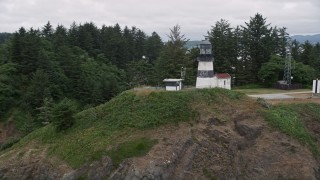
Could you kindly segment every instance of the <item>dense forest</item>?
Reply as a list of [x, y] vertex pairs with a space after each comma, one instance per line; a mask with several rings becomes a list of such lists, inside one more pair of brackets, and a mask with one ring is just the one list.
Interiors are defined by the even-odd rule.
[[245, 26], [231, 27], [229, 22], [222, 19], [216, 23], [208, 33], [210, 40], [213, 45], [214, 59], [215, 57], [214, 66], [216, 72], [227, 72], [233, 75], [236, 85], [255, 84], [259, 83], [264, 85], [269, 86], [279, 80], [282, 80], [285, 61], [287, 55], [286, 51], [290, 50], [293, 59], [292, 66], [293, 70], [292, 71], [293, 82], [307, 85], [311, 85], [311, 80], [314, 78], [319, 76], [320, 70], [320, 43], [312, 44], [307, 41], [302, 44], [295, 40], [291, 40], [287, 32], [285, 27], [280, 28], [271, 26], [261, 14], [257, 14], [253, 17], [251, 17], [250, 21], [245, 23]]
[[[180, 78], [181, 68], [186, 69], [185, 85], [195, 85], [197, 66], [196, 58], [199, 52], [197, 48], [189, 50], [185, 47], [187, 40], [178, 24], [170, 29], [167, 42], [163, 42], [156, 32], [148, 35], [137, 27], [127, 27], [122, 28], [118, 25], [97, 27], [93, 22], [81, 24], [73, 23], [69, 28], [59, 25], [54, 28], [49, 22], [39, 29], [26, 29], [22, 27], [13, 34], [5, 33], [0, 33], [0, 120], [14, 119], [22, 131], [29, 132], [45, 123], [61, 118], [61, 111], [66, 117], [70, 113], [103, 103], [109, 100], [117, 94], [127, 89], [142, 85], [162, 86], [162, 79], [167, 78]], [[312, 79], [319, 76], [320, 64], [320, 43], [312, 44], [308, 42], [301, 44], [296, 41], [291, 42], [285, 28], [272, 27], [261, 14], [257, 14], [242, 26], [232, 27], [227, 20], [220, 20], [206, 33], [213, 46], [215, 72], [226, 72], [232, 75], [234, 85], [261, 84], [269, 86], [278, 80], [282, 79], [286, 49], [289, 44], [292, 48], [293, 66], [293, 81], [309, 85]], [[67, 127], [72, 125], [72, 121], [63, 123], [60, 127]]]

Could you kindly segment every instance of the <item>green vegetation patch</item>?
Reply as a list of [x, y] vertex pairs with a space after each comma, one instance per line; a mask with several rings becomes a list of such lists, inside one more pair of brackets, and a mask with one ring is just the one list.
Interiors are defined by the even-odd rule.
[[284, 93], [299, 92], [303, 92], [310, 93], [310, 89], [305, 89], [289, 90], [285, 90], [270, 88], [247, 88], [249, 89], [242, 88], [238, 88], [236, 89], [235, 90], [235, 91], [244, 93], [249, 95], [262, 94], [267, 94]]
[[[44, 144], [49, 144], [48, 150], [50, 155], [56, 156], [65, 161], [74, 168], [78, 168], [84, 163], [89, 163], [95, 160], [100, 159], [102, 155], [110, 155], [116, 164], [129, 157], [142, 155], [149, 151], [149, 150], [155, 142], [149, 139], [141, 138], [144, 130], [158, 127], [167, 124], [177, 124], [183, 121], [191, 121], [197, 118], [198, 110], [193, 108], [194, 104], [198, 104], [199, 109], [210, 108], [209, 104], [217, 104], [218, 108], [222, 104], [226, 105], [234, 102], [244, 96], [244, 94], [222, 89], [203, 89], [201, 90], [193, 90], [176, 92], [158, 91], [145, 94], [132, 91], [127, 91], [114, 98], [110, 101], [99, 106], [85, 110], [75, 115], [75, 123], [71, 128], [61, 132], [56, 132], [54, 126], [51, 124], [36, 130], [20, 141], [16, 146], [22, 146], [34, 140]], [[131, 140], [137, 138], [137, 140]]]
[[269, 123], [272, 126], [278, 129], [282, 132], [296, 139], [302, 143], [307, 145], [313, 153], [314, 155], [318, 156], [320, 151], [319, 151], [316, 140], [311, 134], [305, 126], [304, 121], [305, 120], [303, 114], [306, 113], [313, 113], [317, 116], [320, 117], [319, 111], [316, 111], [316, 106], [319, 110], [319, 105], [313, 104], [287, 104], [285, 105], [281, 105], [275, 106], [268, 110], [265, 110], [263, 114], [264, 114], [265, 118]]
[[153, 146], [154, 145], [159, 141], [155, 140], [152, 140], [149, 138], [144, 137], [142, 138], [131, 141], [126, 142], [120, 145], [107, 153], [113, 160], [116, 165], [119, 165], [124, 159], [132, 157], [138, 157], [146, 155]]
[[108, 124], [112, 127], [116, 129], [126, 127], [140, 128], [141, 129], [145, 128], [154, 127], [168, 123], [176, 123], [182, 121], [187, 121], [193, 119], [193, 112], [189, 104], [191, 97], [189, 93], [161, 92], [153, 92], [146, 96], [141, 96], [137, 95], [133, 92], [124, 92], [120, 97], [113, 100], [103, 108], [107, 114], [102, 118], [103, 122]]
[[121, 129], [125, 127], [137, 128], [141, 129], [157, 127], [158, 126], [169, 123], [177, 123], [183, 121], [188, 121], [193, 120], [196, 116], [197, 112], [193, 109], [192, 104], [199, 102], [205, 102], [207, 106], [211, 103], [222, 103], [231, 100], [237, 100], [245, 96], [244, 94], [237, 92], [216, 88], [218, 89], [209, 89], [195, 90], [176, 92], [161, 91], [157, 92], [152, 92], [146, 95], [139, 95], [132, 91], [127, 91], [103, 105], [89, 109], [78, 114], [76, 118], [78, 119], [78, 126], [87, 127], [92, 126], [93, 121], [99, 124], [99, 126], [108, 126], [108, 128], [115, 130]]

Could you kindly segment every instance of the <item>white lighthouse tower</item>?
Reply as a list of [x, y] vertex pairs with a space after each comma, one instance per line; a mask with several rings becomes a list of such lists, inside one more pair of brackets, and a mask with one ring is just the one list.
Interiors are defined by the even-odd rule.
[[207, 40], [205, 40], [201, 42], [200, 47], [200, 55], [198, 58], [198, 71], [197, 75], [196, 88], [211, 88], [216, 87], [217, 81], [214, 75], [213, 64], [213, 60], [212, 47], [211, 43]]

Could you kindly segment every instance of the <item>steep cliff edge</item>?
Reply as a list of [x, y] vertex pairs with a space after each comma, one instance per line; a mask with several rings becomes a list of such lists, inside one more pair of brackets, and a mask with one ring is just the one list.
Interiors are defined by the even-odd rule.
[[[77, 123], [73, 128], [63, 133], [56, 133], [50, 125], [36, 131], [21, 140], [11, 148], [1, 152], [0, 157], [0, 179], [75, 179], [79, 178], [90, 179], [255, 179], [279, 179], [283, 178], [308, 179], [319, 179], [319, 169], [318, 150], [319, 142], [317, 130], [320, 124], [317, 112], [318, 105], [312, 104], [306, 104], [277, 109], [264, 109], [260, 104], [244, 95], [235, 92], [218, 89], [202, 90], [178, 92], [126, 92], [106, 104], [82, 112], [77, 115]], [[281, 110], [292, 112], [296, 108], [301, 110], [291, 116], [297, 117], [306, 132], [292, 134], [273, 122]], [[294, 124], [290, 128], [294, 133], [296, 128]], [[310, 137], [310, 142], [304, 141]]]

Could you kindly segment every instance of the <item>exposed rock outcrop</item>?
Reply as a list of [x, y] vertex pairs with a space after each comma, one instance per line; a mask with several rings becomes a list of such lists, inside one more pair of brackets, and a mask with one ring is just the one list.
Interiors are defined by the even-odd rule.
[[75, 180], [81, 178], [85, 178], [89, 180], [100, 180], [105, 179], [105, 177], [109, 176], [111, 172], [113, 167], [113, 163], [110, 157], [103, 156], [99, 161], [95, 161], [89, 165], [86, 164], [82, 166], [82, 167], [78, 169], [65, 174], [64, 175], [62, 178], [64, 180]]
[[235, 117], [234, 121], [222, 123], [215, 118], [210, 118], [206, 121], [203, 121], [194, 126], [189, 127], [183, 126], [177, 131], [166, 138], [168, 140], [160, 142], [151, 150], [147, 156], [129, 159], [123, 162], [118, 169], [115, 170], [109, 179], [210, 179], [214, 178], [221, 179], [279, 179], [283, 178], [314, 179], [318, 176], [318, 164], [309, 149], [296, 141], [279, 132], [274, 131], [259, 117], [255, 120], [250, 120], [245, 117]]
[[[71, 180], [80, 178], [91, 179], [215, 179], [288, 179], [292, 178], [297, 179], [306, 179], [310, 180], [319, 178], [319, 164], [308, 148], [284, 134], [271, 129], [268, 125], [259, 115], [240, 112], [237, 112], [230, 115], [230, 121], [222, 121], [216, 117], [202, 118], [198, 122], [186, 123], [182, 123], [178, 126], [170, 125], [149, 130], [144, 132], [144, 136], [149, 136], [153, 139], [158, 139], [158, 143], [145, 156], [126, 159], [116, 167], [110, 158], [105, 156], [100, 159], [75, 170], [64, 164], [54, 164], [45, 154], [46, 150], [35, 149], [31, 149], [31, 144], [27, 153], [13, 152], [17, 155], [8, 155], [7, 162], [0, 163], [0, 179], [60, 179]], [[243, 114], [250, 114], [244, 117]]]

